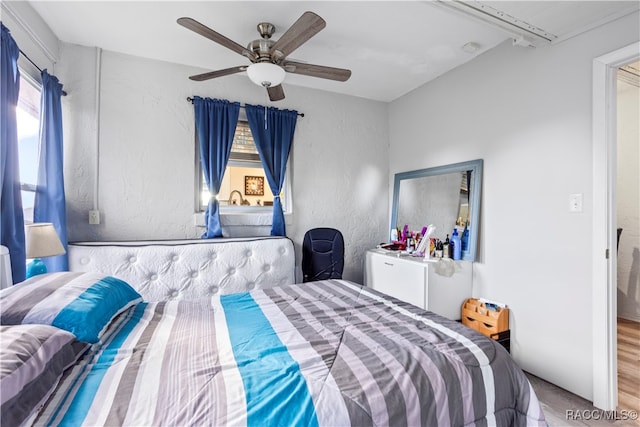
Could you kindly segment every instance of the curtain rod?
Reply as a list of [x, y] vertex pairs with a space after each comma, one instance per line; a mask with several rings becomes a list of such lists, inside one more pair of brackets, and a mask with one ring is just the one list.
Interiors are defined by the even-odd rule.
[[[194, 99], [190, 97], [187, 97], [186, 100], [192, 104]], [[297, 113], [298, 116], [303, 117], [305, 116], [304, 113]], [[240, 108], [244, 108], [246, 107], [242, 104], [241, 103]]]
[[[41, 73], [44, 71], [32, 60], [20, 49], [19, 48], [19, 53], [27, 60]], [[63, 96], [67, 96], [67, 94], [63, 89], [62, 94]]]

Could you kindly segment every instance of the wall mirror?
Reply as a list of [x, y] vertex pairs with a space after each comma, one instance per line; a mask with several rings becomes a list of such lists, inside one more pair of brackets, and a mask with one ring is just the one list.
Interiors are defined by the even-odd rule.
[[469, 161], [436, 167], [404, 172], [395, 174], [392, 210], [390, 228], [403, 228], [405, 224], [412, 230], [419, 232], [423, 227], [432, 224], [437, 228], [432, 236], [444, 241], [448, 233], [450, 237], [456, 227], [461, 237], [466, 226], [468, 233], [467, 247], [462, 253], [462, 260], [475, 261], [479, 227], [480, 195], [483, 159]]

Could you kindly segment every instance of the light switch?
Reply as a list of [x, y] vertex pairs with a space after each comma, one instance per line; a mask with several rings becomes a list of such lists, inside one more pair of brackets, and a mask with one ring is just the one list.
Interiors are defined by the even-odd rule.
[[577, 213], [582, 212], [583, 208], [583, 196], [582, 192], [577, 194], [570, 194], [569, 199], [569, 211], [572, 212]]

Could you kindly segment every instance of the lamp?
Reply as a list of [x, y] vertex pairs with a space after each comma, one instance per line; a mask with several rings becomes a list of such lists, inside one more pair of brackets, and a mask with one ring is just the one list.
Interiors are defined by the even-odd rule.
[[0, 290], [8, 287], [13, 284], [10, 257], [9, 249], [5, 246], [0, 246]]
[[25, 236], [26, 244], [26, 258], [33, 260], [27, 266], [27, 278], [48, 272], [46, 266], [40, 258], [61, 255], [66, 252], [59, 237], [52, 223], [34, 223], [26, 226], [26, 232]]
[[273, 87], [282, 83], [285, 77], [285, 70], [281, 67], [275, 64], [267, 62], [262, 62], [249, 65], [246, 71], [251, 81], [260, 86], [267, 87]]

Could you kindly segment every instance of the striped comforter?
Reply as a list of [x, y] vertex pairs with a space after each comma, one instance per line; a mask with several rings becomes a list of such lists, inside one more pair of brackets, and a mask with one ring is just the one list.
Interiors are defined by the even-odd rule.
[[66, 377], [35, 423], [39, 425], [180, 425], [254, 425], [305, 426], [378, 425], [382, 426], [547, 425], [534, 392], [524, 375], [501, 346], [459, 324], [350, 282], [334, 280], [301, 284], [216, 297], [209, 301], [178, 301], [136, 304], [116, 319], [104, 337]]

